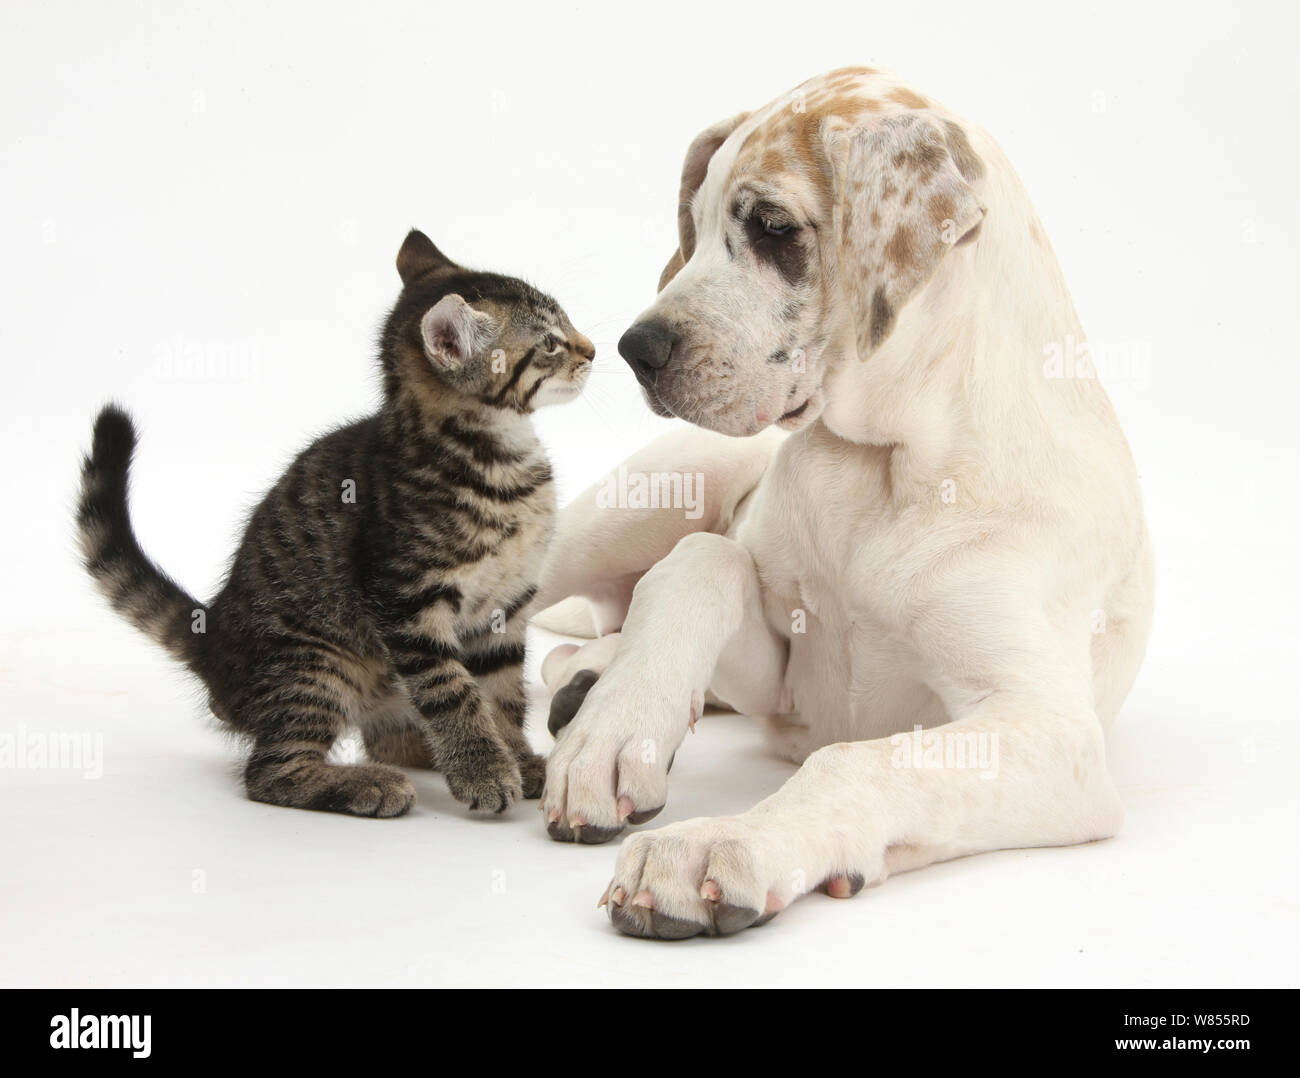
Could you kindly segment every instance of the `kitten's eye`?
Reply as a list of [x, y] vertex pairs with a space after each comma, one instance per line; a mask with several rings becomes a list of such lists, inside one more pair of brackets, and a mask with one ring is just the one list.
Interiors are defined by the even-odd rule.
[[542, 342], [543, 355], [552, 356], [558, 354], [561, 350], [564, 344], [562, 340], [554, 334], [547, 333]]
[[779, 237], [788, 235], [794, 231], [794, 226], [788, 222], [780, 222], [764, 217], [761, 221], [762, 228], [765, 234], [772, 236]]

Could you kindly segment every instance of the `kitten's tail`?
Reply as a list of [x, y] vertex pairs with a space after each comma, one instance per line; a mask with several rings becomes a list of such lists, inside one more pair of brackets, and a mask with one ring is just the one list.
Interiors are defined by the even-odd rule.
[[198, 659], [207, 614], [202, 605], [144, 555], [131, 526], [127, 502], [129, 468], [137, 439], [130, 415], [112, 403], [104, 407], [95, 421], [91, 453], [83, 460], [77, 524], [85, 566], [116, 611], [182, 661], [193, 666]]

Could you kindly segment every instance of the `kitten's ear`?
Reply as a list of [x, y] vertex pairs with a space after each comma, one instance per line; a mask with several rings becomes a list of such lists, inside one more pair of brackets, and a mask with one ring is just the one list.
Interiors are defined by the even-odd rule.
[[500, 328], [497, 322], [491, 315], [475, 310], [460, 295], [453, 293], [444, 297], [424, 314], [420, 322], [421, 336], [426, 356], [438, 370], [452, 372], [462, 369], [472, 358], [483, 353], [495, 340]]
[[408, 234], [396, 257], [396, 265], [403, 284], [406, 285], [424, 274], [437, 269], [454, 268], [455, 264], [442, 253], [425, 234], [413, 228]]

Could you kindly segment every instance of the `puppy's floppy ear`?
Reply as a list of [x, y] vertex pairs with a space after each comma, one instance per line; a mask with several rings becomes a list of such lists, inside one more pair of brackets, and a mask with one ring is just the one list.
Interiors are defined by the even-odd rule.
[[444, 268], [454, 268], [455, 264], [440, 251], [425, 234], [413, 228], [405, 239], [398, 253], [396, 260], [397, 269], [404, 285], [431, 271]]
[[695, 233], [690, 204], [704, 180], [710, 160], [725, 141], [749, 116], [750, 112], [743, 112], [712, 125], [695, 138], [688, 149], [683, 165], [680, 183], [677, 216], [680, 248], [672, 255], [660, 278], [657, 290], [662, 291], [692, 256], [695, 245]]
[[474, 358], [482, 354], [495, 340], [499, 331], [499, 324], [491, 315], [475, 310], [460, 295], [453, 293], [445, 296], [424, 314], [420, 323], [421, 338], [426, 356], [436, 369], [448, 373], [461, 370]]
[[833, 172], [835, 234], [838, 238], [840, 279], [854, 311], [859, 358], [867, 358], [888, 336], [903, 305], [928, 282], [951, 247], [974, 239], [986, 210], [973, 184], [983, 176], [983, 164], [958, 126], [919, 111], [870, 119], [857, 127], [826, 132], [827, 153]]

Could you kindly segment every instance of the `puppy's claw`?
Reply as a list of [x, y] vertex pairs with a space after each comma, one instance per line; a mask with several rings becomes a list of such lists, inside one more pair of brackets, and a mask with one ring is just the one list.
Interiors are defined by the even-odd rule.
[[852, 898], [862, 890], [865, 884], [864, 877], [859, 874], [853, 873], [847, 875], [831, 877], [824, 882], [823, 889], [828, 896], [838, 899], [845, 899]]

